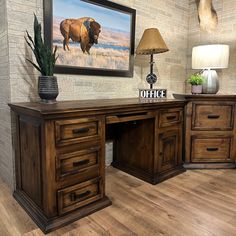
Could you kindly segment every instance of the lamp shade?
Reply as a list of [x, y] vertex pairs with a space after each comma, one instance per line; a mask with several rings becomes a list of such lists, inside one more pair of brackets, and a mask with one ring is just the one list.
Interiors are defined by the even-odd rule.
[[154, 28], [150, 28], [145, 30], [142, 37], [136, 50], [136, 54], [143, 54], [145, 55], [150, 54], [154, 54], [161, 53], [169, 51], [158, 29]]
[[228, 67], [229, 55], [229, 46], [227, 45], [213, 44], [215, 45], [205, 45], [194, 47], [193, 46], [192, 53], [192, 68], [195, 69], [219, 69], [226, 68]]

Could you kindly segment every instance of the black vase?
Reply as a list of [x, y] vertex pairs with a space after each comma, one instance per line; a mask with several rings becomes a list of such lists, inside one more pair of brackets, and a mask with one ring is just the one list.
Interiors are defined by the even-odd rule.
[[55, 76], [39, 76], [38, 81], [38, 92], [40, 99], [41, 97], [41, 102], [46, 103], [53, 104], [51, 103], [56, 103], [56, 99], [59, 93], [57, 81], [57, 77]]

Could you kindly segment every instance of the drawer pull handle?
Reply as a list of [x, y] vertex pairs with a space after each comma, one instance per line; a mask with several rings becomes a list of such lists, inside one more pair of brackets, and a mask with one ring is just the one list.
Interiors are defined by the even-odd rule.
[[218, 151], [220, 149], [216, 148], [207, 148], [207, 151]]
[[89, 128], [81, 128], [79, 129], [75, 129], [72, 131], [74, 135], [77, 135], [81, 134], [86, 133], [89, 131]]
[[208, 115], [208, 119], [219, 119], [220, 117], [220, 115]]
[[166, 116], [167, 120], [171, 120], [176, 119], [176, 116], [167, 116], [167, 118]]
[[91, 194], [91, 190], [90, 192], [89, 190], [85, 192], [78, 195], [75, 193], [76, 192], [70, 194], [70, 200], [72, 201], [76, 201], [87, 196]]
[[89, 163], [89, 160], [88, 159], [84, 160], [75, 162], [73, 162], [73, 166], [76, 167], [80, 167], [78, 166], [84, 165]]

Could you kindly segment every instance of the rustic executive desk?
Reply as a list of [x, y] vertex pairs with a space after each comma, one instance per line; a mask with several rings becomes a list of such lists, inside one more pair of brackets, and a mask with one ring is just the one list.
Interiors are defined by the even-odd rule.
[[40, 228], [46, 233], [107, 206], [112, 204], [105, 194], [105, 141], [111, 138], [114, 142], [114, 157], [113, 166], [117, 167], [150, 183], [155, 184], [184, 171], [182, 157], [183, 121], [183, 116], [185, 101], [175, 100], [161, 100], [150, 103], [140, 103], [138, 99], [113, 99], [109, 100], [97, 100], [62, 102], [52, 105], [48, 105], [37, 103], [29, 103], [9, 104], [16, 116], [16, 188], [13, 195], [29, 214]]
[[[182, 156], [184, 157], [186, 168], [235, 168], [236, 152], [236, 118], [235, 114], [236, 104], [236, 95], [197, 95], [175, 94], [176, 98], [187, 100], [162, 100], [152, 103], [140, 103], [138, 99], [121, 99], [60, 102], [54, 105], [45, 105], [38, 103], [9, 104], [16, 115], [16, 188], [14, 195], [17, 200], [25, 209], [44, 232], [48, 232], [105, 207], [111, 204], [105, 193], [105, 169], [104, 165], [105, 149], [105, 141], [112, 139], [114, 143], [114, 155], [113, 166], [117, 167], [150, 183], [154, 184], [184, 171], [182, 164]], [[182, 155], [182, 143], [183, 136], [185, 141], [184, 146], [184, 155]], [[185, 130], [183, 134], [183, 120], [185, 120]], [[183, 118], [185, 105], [185, 119]]]

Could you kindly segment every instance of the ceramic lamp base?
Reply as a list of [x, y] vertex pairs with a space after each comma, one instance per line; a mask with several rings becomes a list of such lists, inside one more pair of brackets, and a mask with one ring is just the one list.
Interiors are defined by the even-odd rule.
[[219, 88], [219, 83], [218, 76], [215, 70], [210, 70], [210, 69], [208, 70], [204, 70], [204, 73], [203, 71], [202, 75], [205, 79], [205, 82], [203, 84], [203, 93], [206, 94], [216, 94], [218, 92]]

